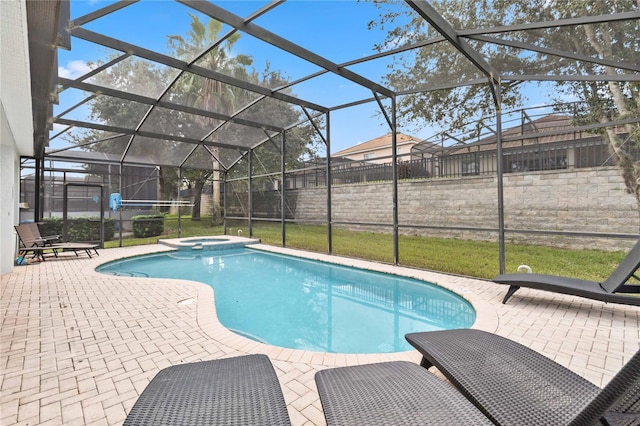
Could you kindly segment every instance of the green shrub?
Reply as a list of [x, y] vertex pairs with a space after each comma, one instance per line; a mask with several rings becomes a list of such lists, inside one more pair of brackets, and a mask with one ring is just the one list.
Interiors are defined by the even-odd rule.
[[[99, 217], [81, 217], [79, 218], [70, 218], [66, 221], [68, 226], [67, 233], [67, 237], [69, 241], [100, 241]], [[63, 231], [63, 222], [61, 218], [45, 218], [39, 225], [40, 233], [42, 236], [59, 235], [62, 239]], [[104, 218], [104, 240], [107, 241], [113, 238], [115, 233], [115, 218]]]
[[161, 235], [164, 231], [164, 222], [165, 216], [162, 214], [152, 214], [148, 215], [138, 215], [131, 218], [133, 231], [135, 238], [141, 238], [157, 236]]

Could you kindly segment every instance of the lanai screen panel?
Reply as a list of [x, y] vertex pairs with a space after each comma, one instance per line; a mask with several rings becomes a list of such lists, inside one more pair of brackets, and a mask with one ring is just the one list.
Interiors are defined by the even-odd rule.
[[93, 159], [98, 162], [105, 161], [112, 163], [116, 163], [120, 162], [129, 144], [131, 137], [130, 135], [110, 134], [104, 137], [93, 137], [97, 132], [93, 132], [91, 137], [86, 137], [83, 133], [82, 138], [91, 141], [78, 145], [72, 144], [68, 147], [63, 149], [49, 151], [49, 156], [54, 157], [63, 157], [83, 159], [89, 162]]
[[89, 125], [96, 124], [125, 129], [133, 131], [137, 126], [150, 108], [145, 104], [102, 94], [96, 94], [79, 108], [74, 109], [69, 112], [57, 117], [58, 121], [65, 120], [70, 121], [75, 120], [82, 123], [75, 124], [81, 127], [84, 122]]
[[281, 135], [276, 135], [278, 136], [270, 138], [253, 150], [252, 159], [252, 176], [258, 176], [270, 174], [277, 175], [282, 172], [282, 166], [281, 162], [282, 154], [282, 146]]
[[197, 145], [185, 160], [182, 166], [189, 169], [208, 170], [215, 170], [219, 172], [220, 168], [216, 159], [218, 147], [206, 147], [202, 145]]
[[[178, 69], [136, 56], [130, 56], [100, 72], [84, 80], [84, 82], [133, 95], [139, 95], [150, 99], [145, 102], [157, 99], [163, 92], [168, 85], [179, 73]], [[115, 57], [106, 57], [97, 64], [99, 65], [106, 64]]]
[[137, 135], [132, 141], [131, 145], [124, 158], [125, 163], [129, 162], [138, 163], [138, 165], [140, 160], [149, 162], [147, 164], [162, 166], [180, 166], [191, 152], [197, 145], [192, 143], [184, 142], [168, 139], [161, 139]]
[[[224, 168], [230, 167], [251, 148], [259, 146], [283, 129], [290, 128], [331, 108], [349, 105], [349, 109], [371, 101], [372, 110], [379, 109], [374, 94], [388, 106], [393, 95], [417, 97], [425, 91], [470, 84], [485, 84], [489, 67], [495, 69], [507, 85], [527, 81], [581, 78], [607, 74], [621, 80], [638, 81], [638, 8], [633, 1], [604, 2], [606, 10], [595, 4], [583, 8], [542, 0], [525, 4], [489, 3], [490, 9], [484, 8], [485, 2], [463, 2], [448, 0], [413, 5], [406, 2], [213, 2], [184, 0], [180, 2], [71, 2], [71, 53], [61, 50], [60, 106], [56, 106], [53, 137], [67, 126], [75, 126], [51, 141], [48, 152], [76, 146], [125, 154], [120, 143], [108, 150], [106, 141], [92, 145], [88, 137], [103, 138], [120, 133], [134, 135], [123, 159], [142, 158], [147, 145], [177, 152], [172, 156], [152, 155], [153, 163], [172, 164], [185, 161], [191, 152], [204, 152], [199, 142], [219, 147]], [[375, 116], [384, 133], [389, 129], [384, 115]], [[333, 124], [331, 139], [337, 142], [341, 137]], [[611, 36], [618, 41], [607, 47], [605, 37]], [[455, 37], [449, 40], [442, 36], [450, 28]], [[430, 4], [435, 12], [424, 13]], [[349, 136], [352, 145], [359, 137]]]
[[213, 118], [205, 117], [204, 116], [162, 107], [155, 107], [150, 113], [139, 130], [164, 134], [170, 136], [181, 137], [198, 141], [203, 140], [208, 134], [211, 128], [216, 125], [219, 121]]
[[252, 147], [259, 146], [264, 140], [268, 139], [268, 135], [276, 135], [276, 131], [270, 131], [259, 128], [237, 124], [233, 122], [226, 122], [214, 130], [214, 132], [205, 140], [213, 144], [220, 144], [225, 147], [229, 147], [236, 146], [239, 150], [235, 150], [233, 156], [230, 150], [226, 157], [221, 159], [226, 168], [230, 166], [245, 152]]

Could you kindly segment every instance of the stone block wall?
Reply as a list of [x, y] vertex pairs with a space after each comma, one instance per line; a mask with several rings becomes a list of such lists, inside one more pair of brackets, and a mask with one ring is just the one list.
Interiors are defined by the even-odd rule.
[[[626, 192], [622, 178], [615, 167], [606, 168], [516, 173], [504, 174], [504, 202], [505, 228], [515, 230], [577, 232], [585, 233], [638, 234], [640, 220], [635, 198]], [[398, 183], [398, 214], [401, 234], [497, 241], [498, 222], [497, 176], [475, 176], [457, 178], [405, 181]], [[332, 186], [332, 221], [337, 222], [360, 222], [368, 225], [343, 225], [352, 229], [393, 232], [392, 182]], [[635, 240], [613, 238], [601, 239], [507, 232], [507, 240], [564, 247], [614, 249], [628, 249]], [[326, 220], [326, 188], [294, 190], [297, 203], [295, 216], [297, 220], [319, 221]], [[483, 228], [479, 232], [467, 228]], [[440, 229], [447, 226], [455, 229]]]

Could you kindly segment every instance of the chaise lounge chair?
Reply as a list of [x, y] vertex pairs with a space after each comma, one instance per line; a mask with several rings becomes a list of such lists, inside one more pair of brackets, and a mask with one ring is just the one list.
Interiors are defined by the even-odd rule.
[[458, 425], [492, 425], [491, 421], [452, 386], [420, 366], [405, 360], [327, 369], [316, 373], [315, 378], [326, 421], [328, 426], [397, 425], [440, 425], [445, 426]]
[[44, 251], [51, 250], [57, 258], [59, 250], [66, 250], [73, 251], [78, 257], [78, 251], [84, 251], [91, 259], [92, 253], [99, 255], [97, 250], [98, 244], [68, 242], [70, 243], [58, 243], [59, 235], [47, 236], [43, 237], [40, 233], [39, 226], [35, 223], [26, 223], [14, 226], [20, 241], [19, 253], [26, 255], [31, 252], [41, 260], [44, 260]]
[[606, 302], [640, 306], [640, 285], [627, 283], [633, 277], [640, 281], [639, 277], [635, 273], [640, 266], [640, 241], [638, 241], [632, 249], [608, 278], [603, 283], [559, 276], [525, 273], [503, 274], [493, 278], [494, 283], [505, 284], [510, 286], [502, 302], [504, 305], [519, 288], [524, 287], [564, 294], [573, 295]]
[[406, 334], [406, 339], [423, 355], [422, 366], [426, 368], [434, 366], [483, 413], [498, 425], [589, 425], [594, 424], [617, 425], [640, 425], [640, 352], [639, 350], [602, 390], [598, 387], [550, 359], [514, 341], [484, 331], [464, 329]]
[[144, 390], [134, 405], [124, 422], [124, 426], [141, 425], [237, 425], [266, 426], [291, 425], [286, 405], [276, 373], [267, 355], [248, 355], [238, 357], [176, 365], [161, 370]]

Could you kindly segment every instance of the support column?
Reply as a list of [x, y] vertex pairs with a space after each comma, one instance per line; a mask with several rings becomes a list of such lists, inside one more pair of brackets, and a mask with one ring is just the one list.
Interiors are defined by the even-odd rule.
[[286, 216], [285, 181], [285, 170], [286, 166], [285, 155], [285, 135], [284, 130], [281, 133], [281, 232], [282, 242], [281, 240], [282, 247], [286, 247]]
[[253, 149], [248, 150], [248, 211], [249, 233], [249, 237], [253, 238], [253, 224], [252, 220], [253, 204], [253, 193], [252, 170], [252, 165]]
[[331, 164], [330, 123], [330, 114], [328, 111], [326, 114], [327, 119], [326, 130], [326, 177], [327, 199], [327, 242], [328, 254], [332, 254], [332, 212], [331, 193], [332, 185]]
[[180, 239], [181, 235], [181, 194], [180, 196], [182, 174], [181, 173], [181, 167], [179, 167], [178, 170], [177, 194], [178, 207], [178, 236]]
[[34, 201], [34, 222], [39, 222], [43, 219], [42, 197], [43, 193], [44, 171], [44, 160], [41, 158], [35, 158], [35, 175], [34, 190], [35, 194]]
[[503, 174], [502, 141], [502, 106], [501, 87], [498, 82], [492, 82], [493, 93], [496, 109], [496, 126], [497, 158], [497, 178], [498, 202], [499, 256], [499, 274], [505, 273], [505, 232], [504, 219]]
[[391, 119], [392, 133], [392, 162], [393, 184], [393, 253], [394, 265], [398, 265], [399, 261], [399, 241], [398, 206], [398, 184], [397, 161], [397, 143], [396, 108], [396, 99], [395, 96], [391, 98], [392, 104], [392, 115]]
[[225, 167], [225, 171], [223, 173], [223, 234], [227, 236], [227, 220], [226, 216], [227, 208], [227, 193], [228, 189], [227, 184], [228, 173]]
[[[123, 231], [123, 225], [122, 206], [118, 209], [119, 215], [119, 247], [122, 247]], [[122, 182], [122, 170], [123, 166], [121, 161], [119, 164], [119, 192], [122, 199], [123, 192], [122, 191], [123, 187]]]

